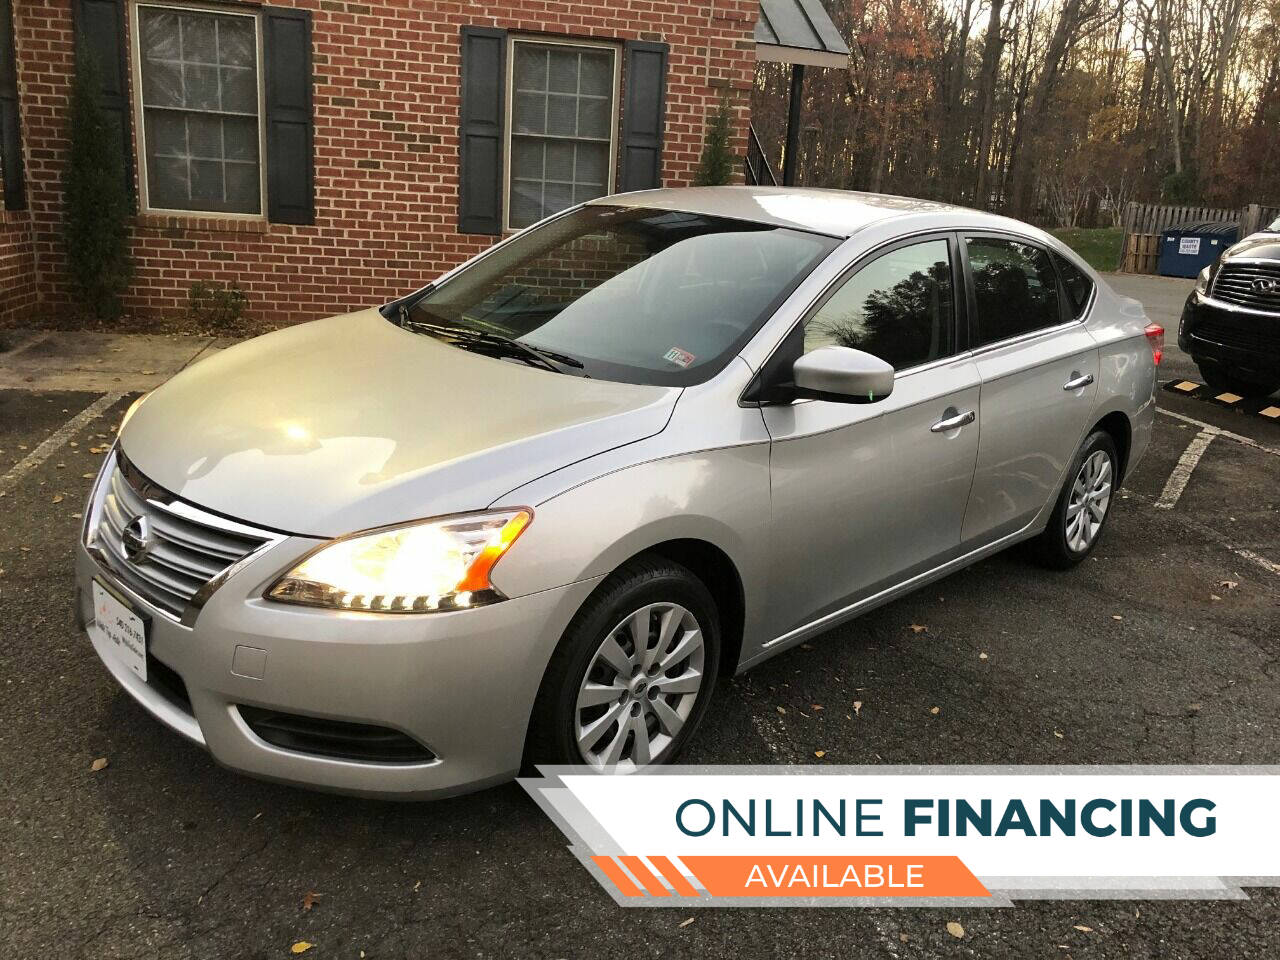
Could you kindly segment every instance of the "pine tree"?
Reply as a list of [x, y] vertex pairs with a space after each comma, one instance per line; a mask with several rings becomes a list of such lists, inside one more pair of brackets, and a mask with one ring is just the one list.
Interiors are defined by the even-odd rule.
[[128, 247], [129, 198], [126, 189], [119, 132], [102, 109], [98, 93], [100, 86], [98, 68], [90, 55], [79, 55], [71, 88], [68, 135], [69, 147], [64, 174], [64, 234], [69, 272], [84, 311], [101, 320], [116, 319], [121, 313], [120, 296], [131, 280], [132, 268]]
[[694, 184], [701, 186], [729, 184], [732, 180], [736, 158], [730, 148], [730, 140], [732, 133], [732, 113], [727, 99], [722, 99], [716, 112], [710, 117], [704, 146]]

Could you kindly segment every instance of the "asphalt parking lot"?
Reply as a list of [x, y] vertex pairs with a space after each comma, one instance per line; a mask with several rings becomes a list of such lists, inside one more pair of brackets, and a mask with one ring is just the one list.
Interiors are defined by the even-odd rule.
[[[298, 940], [315, 944], [307, 957], [530, 957], [723, 955], [881, 957], [1271, 957], [1280, 945], [1280, 890], [1250, 889], [1248, 900], [1221, 902], [1030, 902], [1011, 909], [738, 910], [620, 909], [568, 853], [563, 836], [515, 784], [450, 801], [408, 805], [333, 797], [253, 781], [218, 768], [208, 756], [163, 728], [116, 687], [71, 623], [72, 550], [87, 489], [130, 394], [9, 389], [0, 395], [0, 621], [0, 748], [4, 818], [0, 822], [0, 938], [6, 957], [285, 957]], [[722, 684], [689, 762], [754, 763], [827, 763], [1280, 763], [1280, 424], [1163, 390], [1154, 444], [1116, 503], [1104, 541], [1091, 561], [1066, 574], [1041, 571], [1013, 552], [990, 559]], [[1203, 432], [1211, 437], [1182, 484], [1188, 444]], [[1174, 349], [1161, 379], [1195, 373]], [[946, 933], [952, 919], [964, 925], [963, 940]]]

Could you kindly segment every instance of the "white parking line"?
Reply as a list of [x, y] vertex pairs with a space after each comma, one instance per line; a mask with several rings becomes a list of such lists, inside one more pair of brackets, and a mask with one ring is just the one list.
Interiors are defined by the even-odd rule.
[[1193, 438], [1184, 451], [1167, 480], [1161, 495], [1154, 505], [1158, 509], [1173, 509], [1186, 487], [1193, 471], [1210, 442], [1220, 431], [1213, 427], [1207, 426]]
[[1250, 438], [1216, 427], [1204, 422], [1185, 415], [1157, 407], [1157, 413], [1197, 426], [1203, 430], [1207, 429], [1222, 437], [1274, 456], [1280, 456], [1280, 449], [1265, 446]]
[[88, 423], [101, 415], [113, 405], [123, 398], [124, 393], [116, 392], [103, 395], [78, 414], [70, 419], [0, 478], [0, 494], [7, 494], [19, 479], [42, 463], [69, 440]]

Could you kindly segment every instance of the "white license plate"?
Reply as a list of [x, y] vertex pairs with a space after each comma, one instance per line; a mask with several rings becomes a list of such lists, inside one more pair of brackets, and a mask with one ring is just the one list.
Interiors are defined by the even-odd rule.
[[145, 621], [131, 610], [98, 582], [94, 580], [92, 587], [94, 606], [94, 618], [90, 628], [96, 631], [97, 637], [114, 655], [119, 662], [145, 682], [147, 678]]

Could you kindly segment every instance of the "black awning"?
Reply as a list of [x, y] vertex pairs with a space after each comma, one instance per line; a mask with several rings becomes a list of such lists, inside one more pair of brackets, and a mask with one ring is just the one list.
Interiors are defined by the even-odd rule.
[[760, 15], [755, 28], [757, 59], [826, 67], [846, 67], [849, 48], [819, 0], [760, 0]]

